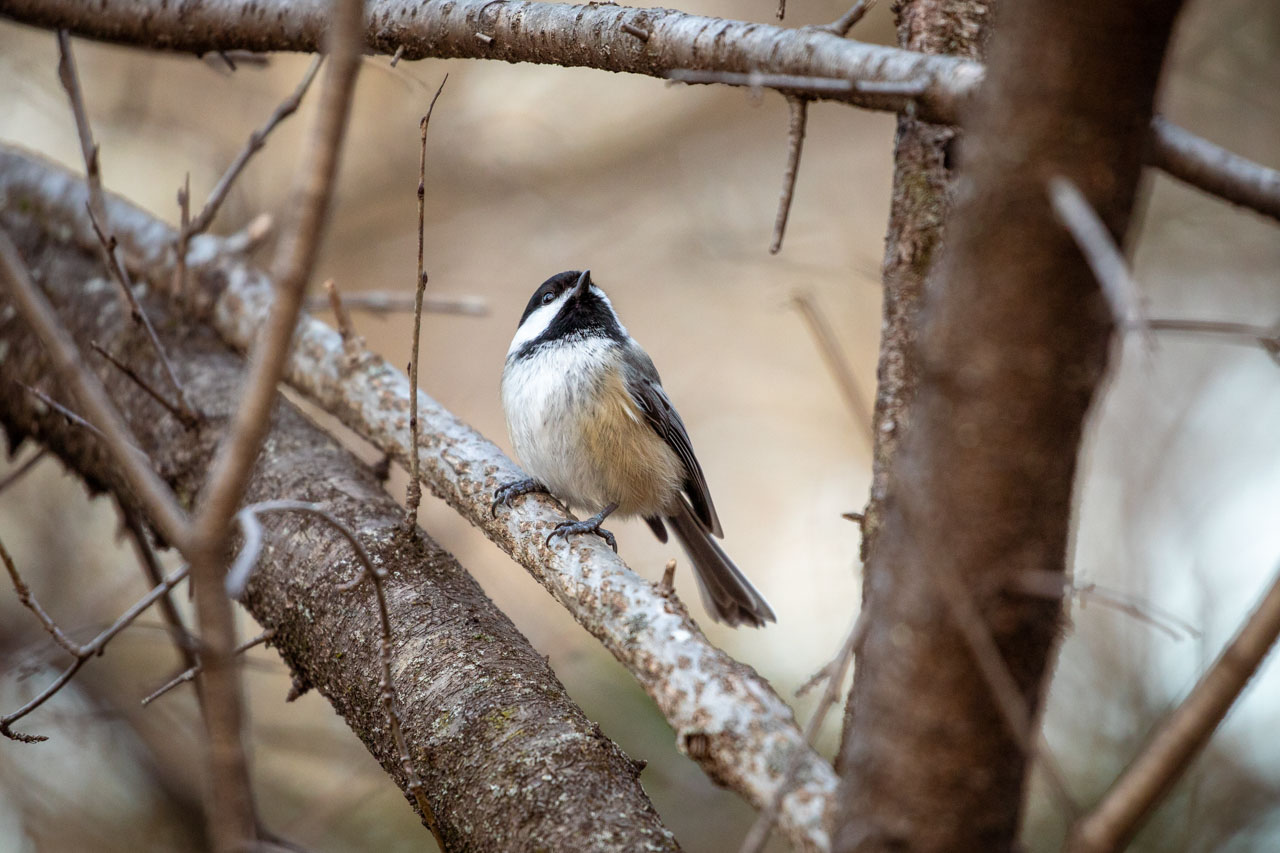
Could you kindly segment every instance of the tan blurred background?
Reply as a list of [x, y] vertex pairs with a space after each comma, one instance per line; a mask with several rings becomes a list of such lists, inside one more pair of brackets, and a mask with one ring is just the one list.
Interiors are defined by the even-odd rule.
[[[423, 390], [507, 448], [496, 385], [519, 311], [538, 282], [563, 269], [590, 267], [635, 337], [649, 350], [687, 423], [727, 529], [726, 547], [774, 605], [780, 621], [765, 631], [727, 631], [705, 620], [684, 567], [676, 583], [713, 639], [771, 679], [785, 699], [834, 653], [857, 611], [857, 528], [839, 516], [865, 503], [870, 458], [865, 429], [847, 409], [790, 297], [809, 292], [841, 338], [866, 400], [872, 398], [879, 315], [878, 275], [891, 181], [893, 118], [823, 103], [814, 107], [786, 243], [777, 257], [767, 251], [786, 152], [786, 106], [780, 97], [579, 70], [479, 62], [388, 63], [385, 57], [365, 61], [331, 227], [315, 282], [332, 276], [344, 292], [413, 288], [419, 119], [443, 73], [451, 75], [430, 124], [426, 249], [432, 292], [484, 298], [489, 317], [424, 316], [421, 368]], [[1089, 436], [1073, 563], [1080, 577], [1166, 608], [1202, 632], [1178, 639], [1086, 598], [1064, 652], [1048, 713], [1048, 733], [1078, 800], [1089, 802], [1139, 743], [1150, 721], [1186, 690], [1256, 597], [1280, 555], [1280, 372], [1257, 351], [1184, 338], [1163, 340], [1150, 356], [1130, 342]], [[195, 731], [191, 695], [178, 691], [142, 711], [137, 701], [172, 675], [173, 654], [155, 619], [123, 635], [60, 697], [22, 723], [54, 739], [40, 746], [0, 743], [0, 850], [191, 850], [197, 757], [179, 735]], [[107, 187], [175, 222], [175, 192], [188, 170], [198, 204], [247, 137], [300, 79], [308, 59], [286, 55], [230, 73], [220, 63], [75, 42]], [[754, 815], [736, 796], [717, 789], [673, 749], [671, 731], [631, 680], [527, 575], [442, 504], [427, 497], [420, 517], [550, 660], [574, 697], [630, 755], [650, 762], [642, 780], [664, 818], [689, 851], [734, 850]], [[317, 695], [284, 705], [289, 676], [269, 650], [255, 650], [246, 665], [258, 792], [269, 826], [315, 851], [416, 850], [430, 845], [398, 793]], [[1271, 322], [1280, 317], [1280, 230], [1157, 177], [1145, 208], [1136, 266], [1154, 315]], [[0, 497], [0, 537], [60, 623], [91, 633], [143, 591], [128, 549], [104, 547], [114, 532], [114, 511], [47, 462]], [[1280, 13], [1262, 0], [1195, 5], [1184, 22], [1165, 100], [1170, 116], [1247, 156], [1280, 165], [1280, 93], [1257, 82], [1276, 79]], [[1267, 849], [1280, 842], [1274, 807], [1280, 786], [1273, 726], [1280, 679], [1266, 675], [1143, 842], [1149, 850]], [[80, 168], [74, 125], [57, 80], [54, 36], [0, 22], [0, 137]], [[214, 228], [232, 232], [262, 210], [281, 214], [312, 101], [276, 132], [236, 186]], [[53, 676], [58, 657], [10, 593], [0, 591], [0, 709], [11, 710]], [[628, 564], [655, 579], [674, 550], [634, 522], [613, 525]], [[408, 361], [410, 318], [355, 318], [360, 333], [395, 364]], [[1062, 820], [1037, 789], [1026, 834], [1030, 849], [1054, 849]], [[681, 9], [770, 22], [776, 2], [700, 0]], [[788, 25], [826, 22], [845, 10], [843, 2], [790, 3]], [[854, 34], [892, 43], [892, 16], [885, 3]], [[838, 742], [838, 715], [831, 715], [820, 747], [830, 755]], [[405, 477], [397, 471], [389, 488], [402, 495]], [[815, 697], [794, 701], [803, 719]]]

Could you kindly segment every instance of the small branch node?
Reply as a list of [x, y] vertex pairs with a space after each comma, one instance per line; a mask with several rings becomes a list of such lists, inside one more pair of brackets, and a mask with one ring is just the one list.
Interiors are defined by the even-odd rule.
[[475, 37], [485, 45], [490, 45], [494, 42], [494, 38], [491, 36], [481, 32], [476, 32]]
[[633, 36], [643, 42], [648, 43], [651, 34], [647, 31], [628, 22], [623, 22], [620, 26], [621, 30]]

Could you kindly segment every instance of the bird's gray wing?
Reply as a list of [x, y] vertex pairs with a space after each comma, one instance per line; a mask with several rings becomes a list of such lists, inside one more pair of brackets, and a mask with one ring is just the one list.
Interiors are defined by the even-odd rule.
[[645, 416], [647, 422], [662, 439], [674, 450], [682, 462], [685, 470], [683, 486], [697, 520], [713, 535], [723, 537], [723, 532], [700, 465], [694, 453], [685, 425], [664, 391], [657, 371], [649, 357], [640, 350], [633, 359], [629, 359], [624, 375], [626, 388]]

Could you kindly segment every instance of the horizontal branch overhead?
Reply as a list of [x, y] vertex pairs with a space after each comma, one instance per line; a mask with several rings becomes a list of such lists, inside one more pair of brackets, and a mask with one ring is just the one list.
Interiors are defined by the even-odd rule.
[[[366, 49], [404, 59], [467, 58], [581, 67], [667, 78], [678, 70], [850, 81], [853, 87], [803, 87], [789, 92], [809, 98], [842, 101], [868, 109], [898, 111], [911, 107], [922, 120], [955, 125], [983, 81], [985, 66], [972, 60], [857, 42], [821, 28], [793, 28], [610, 4], [578, 5], [510, 0], [373, 0], [366, 3]], [[236, 50], [317, 52], [320, 48], [330, 5], [320, 0], [77, 0], [0, 0], [0, 16], [49, 29], [64, 29], [78, 36], [140, 47], [199, 53]], [[1149, 164], [1226, 201], [1280, 220], [1280, 172], [1234, 155], [1173, 124], [1156, 119], [1147, 156]]]

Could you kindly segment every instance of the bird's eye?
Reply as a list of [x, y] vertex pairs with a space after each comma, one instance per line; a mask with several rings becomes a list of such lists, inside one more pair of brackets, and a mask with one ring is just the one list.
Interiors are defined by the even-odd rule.
[[541, 302], [543, 305], [547, 305], [554, 301], [556, 297], [554, 292], [548, 290], [542, 297]]

